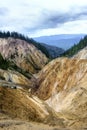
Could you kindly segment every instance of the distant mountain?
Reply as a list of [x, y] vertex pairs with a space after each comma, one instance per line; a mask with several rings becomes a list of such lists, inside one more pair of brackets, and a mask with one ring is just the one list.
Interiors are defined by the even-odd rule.
[[65, 50], [69, 49], [69, 48], [80, 41], [80, 39], [84, 37], [86, 35], [84, 34], [61, 34], [59, 35], [45, 36], [38, 37], [34, 38], [35, 40], [39, 42], [46, 43], [46, 44], [56, 46], [64, 49]]

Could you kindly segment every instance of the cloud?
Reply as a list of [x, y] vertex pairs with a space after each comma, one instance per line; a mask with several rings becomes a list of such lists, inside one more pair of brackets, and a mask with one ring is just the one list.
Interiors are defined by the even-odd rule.
[[[9, 0], [5, 0], [0, 3], [0, 30], [4, 30], [17, 31], [25, 34], [26, 35], [34, 36], [47, 35], [63, 33], [70, 33], [71, 28], [74, 28], [74, 34], [75, 32], [76, 34], [78, 29], [78, 33], [80, 33], [86, 32], [87, 28], [86, 30], [84, 26], [84, 30], [83, 28], [84, 24], [86, 26], [87, 16], [87, 0], [60, 0], [62, 1], [54, 0], [31, 0], [33, 1], [28, 0], [24, 1], [25, 0], [14, 0], [16, 1]], [[79, 27], [81, 28], [79, 31]], [[78, 21], [78, 25], [77, 23]], [[77, 30], [75, 30], [76, 28]]]
[[87, 6], [83, 7], [78, 7], [80, 8], [73, 7], [69, 8], [69, 10], [65, 12], [57, 10], [57, 11], [50, 10], [52, 11], [48, 10], [42, 11], [42, 19], [43, 19], [42, 23], [42, 27], [46, 27], [50, 28], [48, 27], [54, 28], [61, 24], [63, 24], [70, 21], [81, 20], [79, 19], [83, 20], [81, 19], [87, 19]]
[[5, 7], [0, 7], [0, 16], [4, 16], [8, 14], [9, 12], [9, 10]]
[[46, 29], [38, 30], [34, 33], [31, 34], [32, 37], [39, 37], [41, 33], [42, 36], [49, 36], [51, 33], [51, 35], [62, 34], [82, 34], [82, 33], [86, 34], [87, 32], [87, 20], [78, 20], [76, 21], [70, 22], [64, 23], [64, 24], [59, 26], [59, 27], [54, 28], [50, 28]]
[[[26, 26], [24, 29], [24, 30], [28, 32], [29, 31], [31, 31], [31, 33], [33, 32], [37, 32], [41, 30], [45, 30], [46, 32], [46, 29], [50, 29], [54, 28], [53, 29], [57, 28], [57, 30], [61, 27], [62, 27], [66, 24], [70, 22], [73, 24], [74, 23], [76, 22], [74, 21], [83, 20], [87, 20], [87, 12], [85, 8], [84, 11], [81, 7], [82, 10], [78, 10], [74, 13], [73, 13], [71, 8], [70, 11], [66, 13], [61, 13], [57, 11], [58, 12], [48, 11], [49, 10], [45, 11], [47, 10], [44, 11], [42, 10], [41, 14], [39, 19], [42, 19], [40, 20], [36, 22], [35, 22], [34, 26], [30, 26], [30, 28]], [[69, 33], [68, 31], [67, 33]], [[83, 23], [84, 25], [84, 22]]]

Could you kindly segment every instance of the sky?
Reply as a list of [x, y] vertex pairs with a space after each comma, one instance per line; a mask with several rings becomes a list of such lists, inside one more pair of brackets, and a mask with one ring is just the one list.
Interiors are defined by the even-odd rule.
[[3, 31], [15, 31], [29, 36], [30, 37], [34, 37], [45, 36], [61, 34], [80, 34], [84, 33], [87, 34], [87, 0], [0, 0], [0, 30]]

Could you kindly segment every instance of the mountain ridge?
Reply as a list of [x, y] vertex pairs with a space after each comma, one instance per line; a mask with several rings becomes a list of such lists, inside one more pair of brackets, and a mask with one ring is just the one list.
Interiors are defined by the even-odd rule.
[[61, 48], [65, 50], [69, 49], [70, 47], [77, 43], [82, 39], [80, 38], [82, 38], [87, 34], [62, 34], [58, 35], [54, 35], [48, 36], [43, 36], [34, 38], [36, 41], [48, 44], [49, 45], [53, 45]]

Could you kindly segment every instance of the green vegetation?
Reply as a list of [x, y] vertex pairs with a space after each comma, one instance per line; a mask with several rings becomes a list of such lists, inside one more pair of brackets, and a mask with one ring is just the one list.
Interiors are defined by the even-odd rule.
[[3, 58], [1, 54], [0, 55], [0, 69], [8, 70], [8, 69], [17, 71], [18, 72], [22, 74], [28, 78], [31, 78], [32, 76], [32, 74], [26, 71], [26, 72], [19, 67], [14, 63], [11, 61], [9, 61]]
[[4, 59], [3, 58], [1, 54], [0, 55], [0, 67], [1, 69], [5, 69], [5, 70], [10, 66], [10, 62]]
[[60, 55], [63, 56], [72, 57], [74, 55], [82, 49], [86, 47], [87, 45], [87, 37], [86, 35], [83, 39], [82, 38], [78, 44], [74, 44], [74, 46], [73, 46], [62, 54]]
[[50, 58], [50, 56], [48, 50], [47, 51], [46, 47], [44, 47], [41, 43], [37, 42], [33, 39], [28, 37], [16, 32], [12, 32], [6, 31], [8, 32], [1, 32], [0, 30], [0, 38], [7, 38], [11, 37], [16, 39], [20, 39], [25, 41], [29, 43], [30, 44], [32, 44], [40, 50], [49, 58]]

